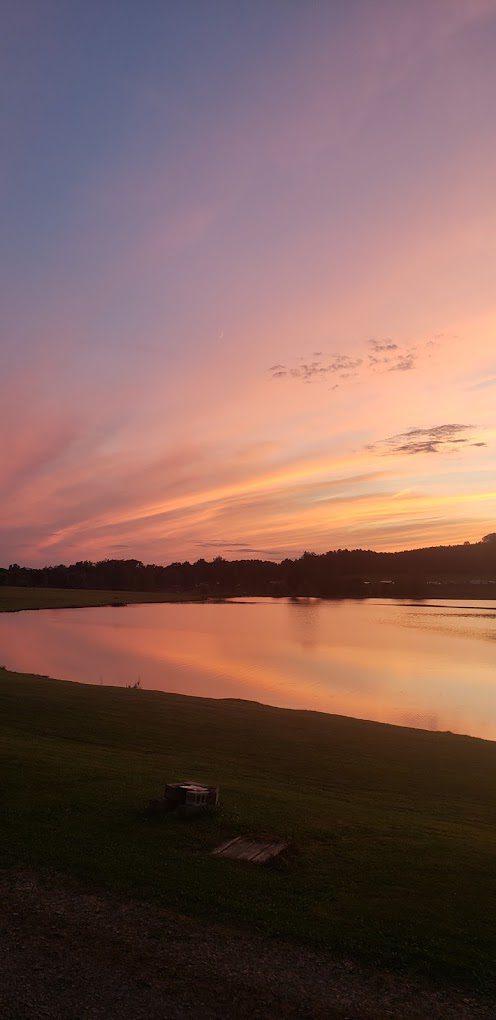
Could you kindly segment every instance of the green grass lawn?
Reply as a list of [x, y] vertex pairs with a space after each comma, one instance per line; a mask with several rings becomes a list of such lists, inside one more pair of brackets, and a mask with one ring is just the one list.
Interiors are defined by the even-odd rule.
[[89, 590], [27, 587], [0, 586], [0, 612], [13, 612], [22, 610], [94, 607], [110, 605], [114, 603], [122, 604], [197, 601], [199, 596], [190, 593], [174, 593], [157, 592]]
[[[56, 681], [0, 671], [0, 849], [2, 863], [48, 867], [93, 885], [163, 902], [184, 913], [246, 925], [270, 934], [323, 944], [338, 952], [396, 967], [404, 967], [487, 991], [493, 990], [496, 947], [496, 743], [448, 734], [435, 734], [314, 713], [277, 709], [239, 701], [221, 701]], [[192, 820], [146, 817], [148, 799], [160, 794], [165, 781], [183, 778], [218, 781], [222, 789], [222, 808], [217, 814]], [[215, 859], [208, 854], [221, 840], [240, 833], [288, 836], [295, 846], [288, 858], [264, 867]]]

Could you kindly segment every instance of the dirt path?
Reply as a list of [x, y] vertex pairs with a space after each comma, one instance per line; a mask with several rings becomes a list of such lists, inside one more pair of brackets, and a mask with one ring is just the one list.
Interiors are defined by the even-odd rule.
[[215, 926], [206, 926], [152, 906], [84, 892], [56, 879], [40, 880], [31, 872], [0, 870], [0, 1015], [3, 1020], [180, 1020], [228, 1020], [232, 1018], [306, 1018], [314, 1020], [463, 1020], [495, 1017], [496, 1007], [377, 970], [333, 959], [328, 954]]

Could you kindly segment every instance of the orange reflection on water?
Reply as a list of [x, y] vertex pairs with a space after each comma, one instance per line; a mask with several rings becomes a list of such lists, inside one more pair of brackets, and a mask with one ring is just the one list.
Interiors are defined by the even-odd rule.
[[4, 663], [10, 668], [84, 682], [123, 685], [140, 680], [143, 687], [201, 696], [246, 698], [284, 707], [311, 709], [411, 726], [468, 733], [496, 739], [496, 606], [490, 602], [411, 604], [375, 601], [344, 602], [253, 600], [247, 603], [131, 606], [118, 608], [32, 612], [0, 616], [0, 638]]

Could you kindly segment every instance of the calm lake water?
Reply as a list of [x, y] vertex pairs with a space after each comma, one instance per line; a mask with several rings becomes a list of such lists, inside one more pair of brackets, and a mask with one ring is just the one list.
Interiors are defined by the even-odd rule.
[[11, 669], [96, 684], [127, 685], [140, 679], [142, 687], [195, 695], [256, 700], [273, 705], [317, 710], [435, 730], [448, 730], [496, 739], [496, 603], [487, 601], [418, 602], [369, 600], [331, 602], [258, 599], [224, 604], [172, 604], [0, 614], [0, 662]]

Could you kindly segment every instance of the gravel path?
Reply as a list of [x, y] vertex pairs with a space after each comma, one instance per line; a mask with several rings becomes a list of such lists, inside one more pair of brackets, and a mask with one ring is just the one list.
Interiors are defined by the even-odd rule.
[[227, 1020], [231, 1018], [306, 1018], [316, 1020], [476, 1020], [496, 1017], [496, 1004], [484, 1004], [451, 992], [445, 993], [415, 981], [330, 957], [328, 954], [216, 926], [207, 926], [150, 905], [82, 891], [54, 878], [41, 880], [32, 872], [0, 870], [0, 1015], [3, 1020], [180, 1020]]

